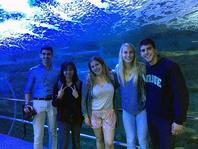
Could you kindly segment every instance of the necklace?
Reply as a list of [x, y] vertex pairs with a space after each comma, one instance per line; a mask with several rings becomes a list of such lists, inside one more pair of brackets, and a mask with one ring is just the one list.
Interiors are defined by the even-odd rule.
[[66, 82], [66, 86], [69, 87], [72, 85], [72, 82]]

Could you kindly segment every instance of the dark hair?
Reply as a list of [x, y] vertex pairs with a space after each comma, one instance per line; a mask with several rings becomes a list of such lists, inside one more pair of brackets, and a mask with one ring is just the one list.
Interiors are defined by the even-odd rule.
[[148, 44], [153, 45], [151, 46], [155, 49], [156, 48], [155, 43], [152, 39], [148, 38], [144, 39], [141, 41], [139, 45], [140, 45], [140, 47], [143, 45], [150, 45]]
[[44, 46], [40, 49], [40, 53], [42, 53], [43, 50], [47, 50], [51, 52], [52, 56], [53, 54], [53, 48], [50, 46]]
[[74, 63], [70, 61], [68, 62], [66, 62], [62, 63], [60, 73], [60, 79], [61, 83], [65, 84], [66, 82], [65, 75], [64, 77], [64, 72], [69, 66], [72, 67], [73, 71], [74, 69], [74, 72], [72, 80], [73, 83], [78, 81], [79, 80], [76, 67]]

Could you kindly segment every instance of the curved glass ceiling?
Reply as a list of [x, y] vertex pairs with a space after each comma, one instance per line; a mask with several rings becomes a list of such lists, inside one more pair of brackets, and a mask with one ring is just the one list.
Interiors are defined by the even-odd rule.
[[197, 32], [198, 28], [198, 0], [13, 0], [0, 0], [0, 45], [1, 49], [7, 49], [8, 47], [26, 50], [38, 47], [45, 43], [51, 43], [58, 45], [63, 42], [65, 43], [76, 40], [89, 41], [89, 40], [96, 41], [103, 39], [113, 38], [114, 37], [119, 36], [129, 31], [137, 30], [142, 27], [153, 24], [165, 26], [165, 29], [172, 29], [184, 31], [190, 31]]

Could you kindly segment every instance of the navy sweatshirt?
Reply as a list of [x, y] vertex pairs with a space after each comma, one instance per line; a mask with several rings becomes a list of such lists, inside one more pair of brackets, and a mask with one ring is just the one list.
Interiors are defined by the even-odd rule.
[[160, 58], [160, 56], [157, 63], [153, 65], [149, 65], [149, 63], [146, 67], [146, 75], [145, 79], [146, 83], [146, 96], [147, 98], [146, 103], [146, 107], [148, 115], [158, 116], [177, 123], [178, 124], [183, 124], [186, 118], [187, 108], [188, 110], [189, 97], [188, 92], [183, 75], [178, 65], [172, 61], [166, 58]]

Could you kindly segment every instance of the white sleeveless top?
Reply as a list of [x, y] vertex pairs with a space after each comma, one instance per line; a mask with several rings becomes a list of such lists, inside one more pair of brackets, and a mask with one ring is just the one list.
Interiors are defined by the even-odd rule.
[[108, 109], [112, 109], [113, 107], [113, 102], [114, 88], [112, 84], [108, 82], [106, 82], [102, 85], [94, 85], [93, 88], [93, 93], [92, 106], [92, 110], [97, 110]]

